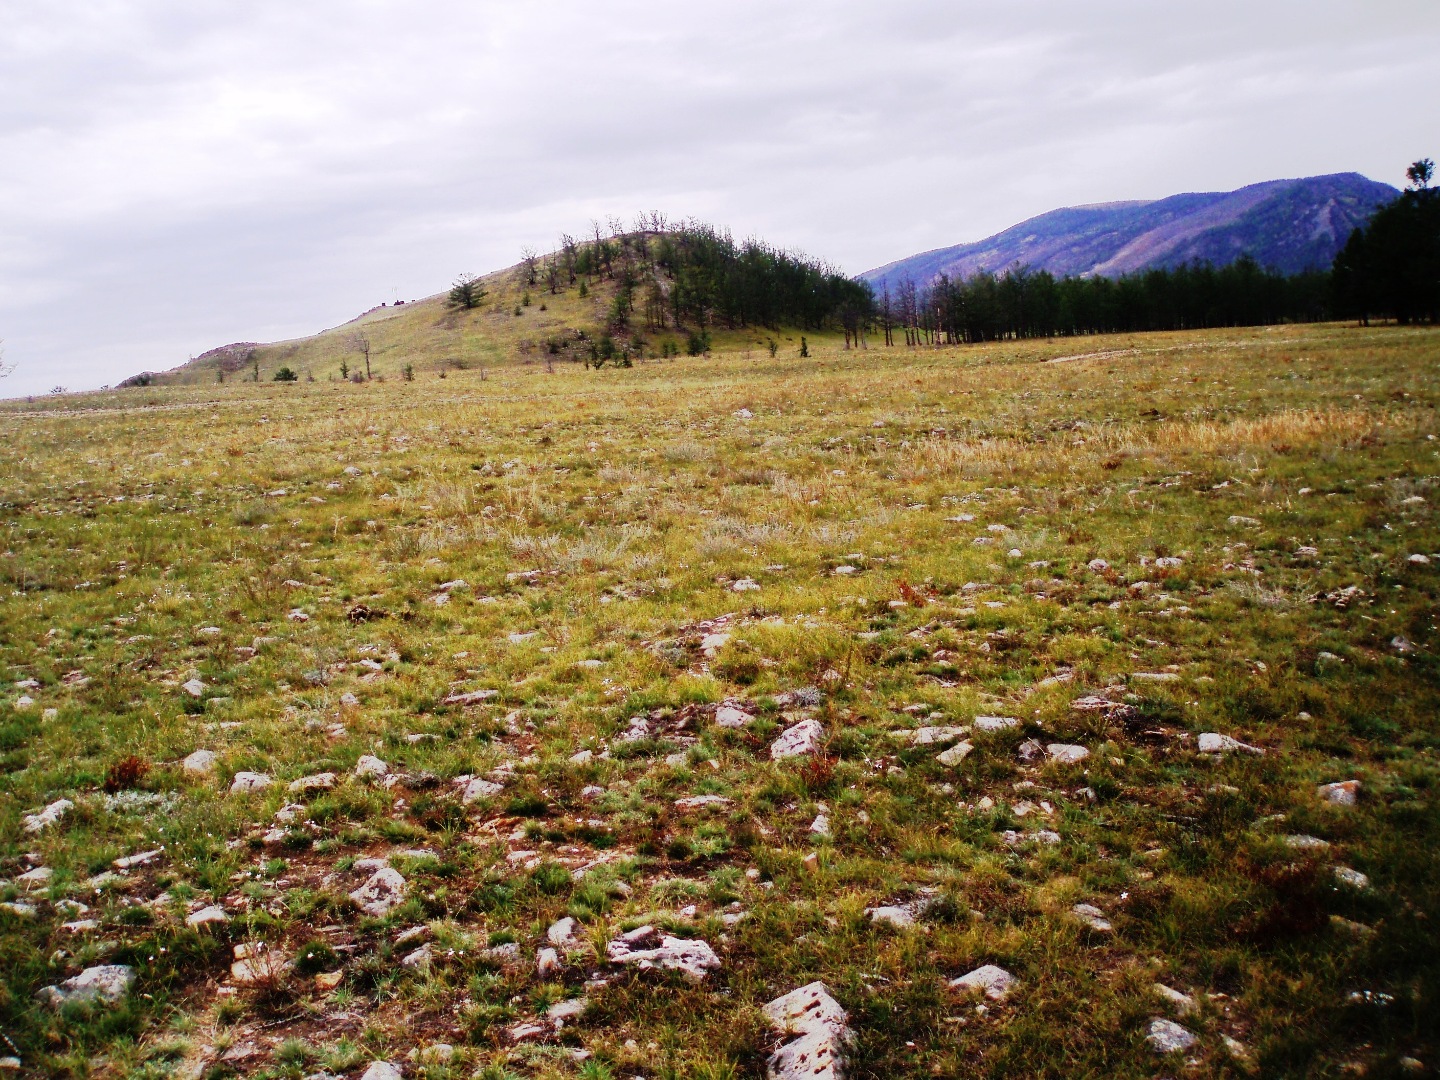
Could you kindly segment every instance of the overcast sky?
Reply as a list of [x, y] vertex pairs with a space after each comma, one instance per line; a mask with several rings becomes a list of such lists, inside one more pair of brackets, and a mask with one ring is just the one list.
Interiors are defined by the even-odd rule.
[[96, 387], [236, 340], [277, 340], [330, 327], [381, 301], [434, 294], [462, 271], [484, 272], [514, 263], [525, 244], [547, 251], [559, 233], [647, 209], [700, 218], [825, 258], [853, 274], [920, 250], [977, 239], [1055, 206], [1223, 189], [1274, 178], [1353, 170], [1398, 185], [1410, 160], [1440, 154], [1440, 100], [1433, 61], [1440, 52], [1440, 4], [1433, 0], [870, 0], [723, 0], [552, 0], [546, 4], [471, 0], [96, 0], [75, 6], [0, 0], [0, 341], [15, 372], [0, 385], [3, 395]]

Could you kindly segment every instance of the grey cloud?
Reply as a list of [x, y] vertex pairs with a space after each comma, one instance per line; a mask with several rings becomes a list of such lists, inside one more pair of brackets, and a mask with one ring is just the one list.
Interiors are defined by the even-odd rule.
[[442, 289], [456, 271], [494, 269], [596, 218], [648, 209], [707, 219], [830, 259], [854, 273], [919, 249], [971, 240], [1058, 205], [1230, 187], [1279, 176], [1354, 169], [1393, 182], [1440, 128], [1440, 105], [1423, 92], [1440, 34], [1440, 9], [1420, 2], [1153, 2], [1022, 0], [1008, 4], [959, 2], [662, 4], [649, 0], [521, 5], [452, 0], [220, 4], [155, 0], [52, 9], [6, 1], [0, 72], [0, 338], [19, 371], [0, 386], [5, 394], [108, 383], [143, 368], [165, 368], [224, 340], [288, 337], [332, 325], [392, 294], [411, 297]]

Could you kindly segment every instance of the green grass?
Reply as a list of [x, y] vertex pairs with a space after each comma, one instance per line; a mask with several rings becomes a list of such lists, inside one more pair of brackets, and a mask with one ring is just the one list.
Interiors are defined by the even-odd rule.
[[[1436, 667], [1437, 331], [1319, 326], [940, 349], [844, 351], [812, 336], [810, 361], [725, 338], [710, 356], [595, 371], [523, 357], [487, 330], [494, 360], [440, 377], [424, 342], [440, 312], [407, 306], [384, 330], [384, 383], [329, 382], [322, 338], [282, 362], [317, 378], [291, 385], [192, 382], [0, 407], [0, 900], [36, 902], [34, 919], [0, 913], [0, 1027], [34, 1074], [47, 1076], [302, 1075], [324, 1065], [358, 1077], [366, 1062], [446, 1042], [456, 1051], [433, 1075], [759, 1077], [772, 1042], [757, 1008], [797, 985], [823, 978], [857, 1029], [849, 1076], [1121, 1077], [1402, 1075], [1407, 1055], [1434, 1067], [1440, 901]], [[713, 944], [724, 965], [704, 986], [614, 973], [599, 958], [612, 935], [652, 920]], [[138, 967], [137, 991], [123, 1008], [54, 1016], [34, 1002], [35, 989], [107, 960]], [[355, 860], [406, 850], [407, 899], [382, 920], [351, 907]], [[549, 1043], [510, 1046], [503, 1032], [603, 973], [587, 1014]], [[956, 768], [891, 731], [972, 720], [1010, 715], [1018, 727], [970, 735], [975, 750]], [[303, 960], [296, 974], [224, 995], [233, 945], [262, 943]], [[824, 723], [825, 762], [770, 762], [768, 743], [801, 714]], [[1020, 984], [983, 1014], [946, 984], [985, 962], [1007, 967]], [[581, 920], [581, 944], [559, 975], [534, 972], [547, 926], [567, 913]], [[1151, 1017], [1177, 1019], [1200, 1037], [1191, 1062], [1159, 1059], [1143, 1042]], [[453, 779], [510, 761], [503, 793], [462, 806]], [[926, 897], [933, 903], [915, 929], [874, 926], [864, 909]], [[102, 791], [113, 765], [133, 754], [149, 764], [139, 797]], [[434, 937], [430, 968], [402, 966], [398, 931], [424, 924]], [[1027, 740], [1085, 745], [1086, 761], [1068, 766], [1018, 756]], [[1199, 733], [1219, 731], [1267, 750], [1212, 759], [1194, 752]], [[117, 857], [164, 845], [163, 856], [98, 889], [90, 881]], [[61, 796], [76, 804], [59, 826], [27, 836], [20, 819]], [[729, 698], [750, 703], [755, 725], [722, 730], [707, 707]], [[351, 775], [365, 753], [410, 776], [392, 789]], [[1315, 785], [1354, 778], [1363, 785], [1356, 807], [1323, 804]], [[252, 797], [225, 793], [238, 770], [267, 772], [277, 784]], [[187, 778], [178, 763], [198, 747], [220, 755], [212, 779]], [[89, 904], [94, 934], [62, 932], [64, 898]], [[1150, 989], [1157, 980], [1195, 997], [1199, 1012], [1182, 1018]], [[229, 925], [188, 930], [187, 910], [223, 902]], [[1097, 934], [1070, 915], [1081, 901], [1100, 906], [1115, 929]], [[23, 895], [27, 852], [55, 871], [43, 890]], [[1127, 715], [1076, 711], [1073, 700], [1106, 690]], [[335, 789], [291, 796], [288, 781], [329, 771]], [[308, 809], [267, 844], [276, 810], [295, 800]], [[685, 813], [675, 798], [720, 794], [730, 805]], [[1337, 887], [1336, 864], [1368, 874], [1369, 891]], [[771, 701], [803, 686], [822, 691], [814, 707]], [[657, 718], [648, 738], [618, 739], [639, 713]], [[499, 695], [469, 708], [444, 698], [482, 688]], [[522, 948], [518, 967], [485, 952], [509, 940]], [[1329, 840], [1319, 852], [1286, 846], [1291, 833]], [[721, 617], [729, 639], [706, 653], [701, 641]], [[832, 836], [809, 832], [824, 803]], [[580, 883], [571, 868], [607, 859]], [[394, 375], [413, 353], [415, 382]]]

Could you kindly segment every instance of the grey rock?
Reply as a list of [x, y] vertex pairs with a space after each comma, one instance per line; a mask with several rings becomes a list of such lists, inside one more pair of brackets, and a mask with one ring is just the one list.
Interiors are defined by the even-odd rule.
[[798, 988], [765, 1005], [761, 1011], [773, 1028], [788, 1040], [771, 1055], [767, 1063], [767, 1077], [771, 1080], [842, 1080], [846, 1064], [845, 1051], [854, 1038], [848, 1023], [848, 1014], [829, 993], [825, 983], [817, 981]]
[[980, 991], [991, 1000], [1004, 1001], [1017, 981], [1010, 972], [996, 965], [985, 965], [949, 982], [949, 986], [963, 990]]
[[57, 823], [73, 808], [74, 804], [71, 800], [63, 798], [49, 804], [36, 814], [25, 815], [23, 819], [24, 831], [28, 833], [38, 833]]
[[607, 955], [611, 962], [643, 970], [662, 969], [676, 971], [692, 982], [702, 981], [710, 971], [720, 968], [721, 961], [708, 943], [700, 939], [681, 939], [665, 935], [655, 927], [646, 925], [612, 940], [607, 947]]
[[383, 917], [395, 906], [403, 901], [407, 884], [405, 878], [397, 871], [387, 866], [376, 870], [364, 884], [349, 894], [350, 899], [367, 914], [378, 918]]
[[1184, 1027], [1172, 1021], [1161, 1018], [1153, 1018], [1149, 1024], [1146, 1040], [1157, 1053], [1169, 1053], [1187, 1050], [1197, 1042], [1197, 1037]]
[[69, 1003], [85, 1003], [116, 1004], [127, 996], [135, 977], [134, 968], [124, 965], [100, 965], [87, 968], [80, 974], [55, 985], [44, 987], [36, 994], [41, 1002], [56, 1010]]
[[182, 768], [185, 774], [197, 777], [210, 775], [214, 770], [218, 755], [212, 751], [204, 749], [198, 749], [184, 758], [182, 762]]
[[307, 793], [313, 791], [334, 789], [336, 781], [336, 774], [332, 772], [325, 772], [300, 778], [290, 783], [287, 790], [291, 793]]
[[785, 730], [771, 745], [770, 752], [772, 760], [780, 760], [792, 757], [814, 755], [820, 751], [825, 730], [819, 721], [812, 719], [807, 719]]
[[272, 782], [271, 778], [266, 774], [247, 771], [242, 771], [235, 774], [230, 789], [230, 794], [244, 794], [258, 792], [268, 788]]

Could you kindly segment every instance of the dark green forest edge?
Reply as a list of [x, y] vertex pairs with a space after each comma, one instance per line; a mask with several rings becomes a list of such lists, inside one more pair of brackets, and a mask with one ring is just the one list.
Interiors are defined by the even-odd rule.
[[[554, 291], [591, 277], [614, 280], [616, 289], [605, 335], [592, 347], [592, 360], [624, 359], [645, 349], [645, 333], [681, 332], [691, 356], [708, 350], [707, 326], [843, 330], [847, 347], [867, 345], [870, 333], [880, 333], [886, 345], [955, 344], [1015, 339], [1328, 321], [1392, 319], [1402, 324], [1440, 321], [1440, 190], [1429, 188], [1435, 166], [1426, 158], [1408, 169], [1410, 188], [1376, 214], [1367, 229], [1356, 229], [1332, 268], [1288, 275], [1263, 267], [1247, 255], [1224, 267], [1202, 264], [1150, 270], [1118, 277], [1060, 277], [1019, 267], [955, 280], [942, 274], [926, 285], [907, 280], [877, 296], [868, 284], [851, 279], [825, 263], [752, 240], [737, 244], [729, 234], [695, 222], [672, 228], [656, 216], [635, 232], [578, 242], [565, 236], [559, 250], [543, 260], [528, 254], [523, 265], [529, 284]], [[679, 350], [679, 342], [667, 338], [654, 351], [667, 356]]]

